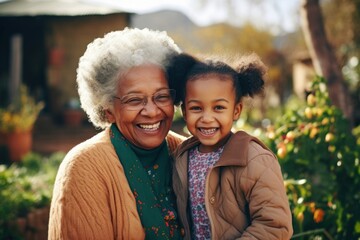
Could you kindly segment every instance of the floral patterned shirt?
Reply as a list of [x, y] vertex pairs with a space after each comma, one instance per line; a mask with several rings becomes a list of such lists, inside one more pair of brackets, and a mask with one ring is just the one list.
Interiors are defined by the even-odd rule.
[[198, 147], [189, 150], [189, 166], [188, 170], [189, 178], [190, 204], [192, 220], [193, 224], [192, 235], [192, 239], [197, 239], [202, 240], [207, 239], [211, 239], [210, 225], [207, 213], [205, 207], [205, 183], [207, 174], [209, 170], [219, 159], [224, 148], [223, 146], [214, 152], [204, 153], [199, 152]]

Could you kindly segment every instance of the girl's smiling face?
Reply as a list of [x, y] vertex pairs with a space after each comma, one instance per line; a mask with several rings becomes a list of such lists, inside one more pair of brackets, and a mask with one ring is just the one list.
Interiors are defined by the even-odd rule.
[[223, 145], [226, 141], [230, 133], [234, 121], [238, 119], [242, 110], [242, 106], [240, 102], [238, 103], [235, 102], [235, 90], [233, 81], [229, 76], [222, 74], [206, 74], [188, 80], [186, 84], [186, 94], [184, 103], [182, 107], [184, 117], [187, 127], [191, 134], [197, 137], [201, 143], [199, 150], [202, 152], [209, 152], [214, 151]]

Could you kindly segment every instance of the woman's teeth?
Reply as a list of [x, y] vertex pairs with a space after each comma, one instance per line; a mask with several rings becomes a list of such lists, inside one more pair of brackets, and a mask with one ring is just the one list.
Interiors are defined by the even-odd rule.
[[150, 125], [140, 124], [139, 123], [139, 127], [143, 129], [150, 130], [157, 130], [160, 126], [160, 122], [153, 124]]

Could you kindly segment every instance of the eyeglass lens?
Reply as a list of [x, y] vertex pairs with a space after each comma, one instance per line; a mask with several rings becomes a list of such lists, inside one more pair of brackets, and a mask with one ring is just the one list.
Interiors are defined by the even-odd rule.
[[[130, 94], [122, 97], [116, 97], [116, 96], [113, 98], [119, 99], [122, 106], [128, 110], [140, 110], [145, 107], [148, 102], [148, 96], [146, 96], [142, 94]], [[152, 100], [154, 104], [155, 104], [159, 107], [164, 107], [172, 104], [175, 97], [175, 90], [173, 89], [165, 89], [157, 92], [152, 95]]]

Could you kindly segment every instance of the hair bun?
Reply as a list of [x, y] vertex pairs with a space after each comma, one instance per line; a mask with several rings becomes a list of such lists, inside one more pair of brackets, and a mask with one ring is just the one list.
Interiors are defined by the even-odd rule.
[[176, 96], [174, 102], [175, 105], [179, 105], [183, 96], [185, 89], [185, 81], [184, 80], [187, 76], [189, 72], [196, 63], [198, 63], [198, 60], [190, 55], [188, 54], [182, 53], [178, 55], [177, 55], [172, 58], [171, 59], [168, 66], [167, 67], [166, 72], [168, 77], [169, 83], [169, 87], [176, 90]]
[[241, 57], [237, 65], [236, 70], [238, 73], [238, 79], [242, 87], [242, 95], [247, 96], [253, 97], [253, 95], [257, 94], [262, 92], [264, 87], [264, 77], [267, 71], [267, 67], [265, 65], [261, 60], [258, 55], [253, 53], [253, 54], [246, 56]]

